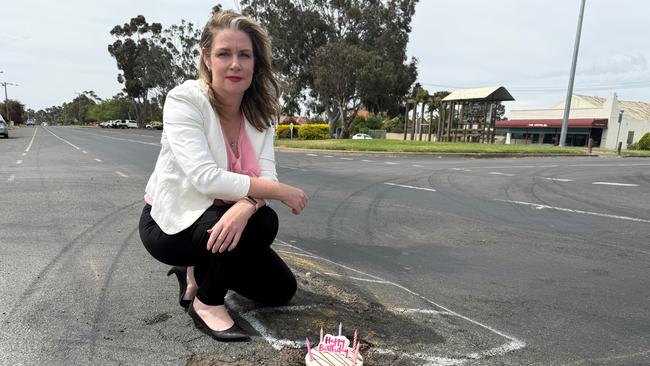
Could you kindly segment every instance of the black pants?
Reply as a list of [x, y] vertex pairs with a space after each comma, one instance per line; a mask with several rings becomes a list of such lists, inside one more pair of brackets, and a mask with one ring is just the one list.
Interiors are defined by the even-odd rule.
[[174, 235], [167, 235], [159, 227], [150, 215], [151, 206], [145, 205], [140, 219], [139, 228], [140, 237], [147, 251], [156, 259], [166, 264], [177, 266], [194, 266], [194, 275], [199, 287], [197, 298], [204, 303], [210, 305], [223, 305], [225, 296], [228, 290], [232, 290], [250, 299], [265, 305], [282, 305], [291, 299], [295, 293], [297, 285], [294, 275], [283, 261], [270, 247], [278, 231], [278, 216], [270, 207], [262, 207], [250, 218], [235, 249], [229, 252], [213, 253], [206, 248], [209, 235], [207, 230], [213, 227], [230, 206], [212, 206], [188, 228]]

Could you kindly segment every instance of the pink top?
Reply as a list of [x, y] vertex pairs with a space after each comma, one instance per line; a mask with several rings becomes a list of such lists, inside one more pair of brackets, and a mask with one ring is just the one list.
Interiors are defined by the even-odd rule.
[[[260, 167], [256, 157], [255, 152], [246, 132], [245, 125], [245, 121], [242, 121], [240, 131], [237, 143], [239, 153], [239, 157], [235, 156], [234, 152], [231, 147], [222, 128], [222, 133], [226, 147], [228, 162], [228, 171], [246, 175], [253, 177], [258, 177], [260, 173]], [[152, 205], [153, 199], [146, 193], [144, 199], [147, 204]]]
[[227, 140], [225, 133], [222, 132], [226, 146], [228, 158], [228, 171], [246, 175], [253, 177], [258, 177], [260, 173], [260, 167], [256, 157], [255, 152], [251, 144], [245, 129], [245, 120], [241, 124], [240, 131], [237, 143], [237, 149], [239, 153], [239, 157], [235, 156], [234, 152]]

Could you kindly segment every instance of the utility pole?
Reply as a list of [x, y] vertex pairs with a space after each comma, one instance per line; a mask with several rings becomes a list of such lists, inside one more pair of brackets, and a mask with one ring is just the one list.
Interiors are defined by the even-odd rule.
[[568, 128], [568, 122], [571, 104], [576, 65], [580, 40], [583, 17], [585, 5], [586, 0], [582, 0], [580, 10], [575, 42], [571, 69], [570, 71], [569, 82], [565, 104], [564, 114], [563, 119], [559, 145], [561, 147], [565, 146], [565, 142]]
[[11, 124], [10, 123], [11, 119], [9, 115], [8, 97], [7, 90], [7, 85], [12, 86], [20, 86], [17, 84], [5, 82], [1, 82], [3, 83], [0, 83], [4, 88], [5, 96], [5, 110], [7, 119], [7, 123]]
[[78, 111], [77, 116], [78, 121], [79, 125], [82, 125], [81, 118], [81, 93], [75, 91], [74, 93], [78, 95], [77, 102]]

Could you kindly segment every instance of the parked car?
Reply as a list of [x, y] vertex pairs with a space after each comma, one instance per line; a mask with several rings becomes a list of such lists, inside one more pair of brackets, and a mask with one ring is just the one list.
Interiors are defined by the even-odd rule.
[[359, 133], [352, 136], [352, 139], [372, 139], [372, 137], [367, 134], [363, 133]]
[[114, 120], [112, 125], [110, 126], [113, 128], [119, 128], [123, 129], [128, 128], [137, 128], [137, 122], [133, 120]]
[[8, 131], [9, 129], [7, 125], [4, 121], [0, 121], [0, 135], [4, 137], [4, 138], [8, 138], [9, 137], [9, 133]]
[[35, 120], [30, 118], [30, 120], [29, 118], [26, 122], [26, 126], [35, 126]]
[[163, 125], [161, 122], [155, 121], [153, 121], [144, 126], [147, 129], [151, 129], [162, 130]]

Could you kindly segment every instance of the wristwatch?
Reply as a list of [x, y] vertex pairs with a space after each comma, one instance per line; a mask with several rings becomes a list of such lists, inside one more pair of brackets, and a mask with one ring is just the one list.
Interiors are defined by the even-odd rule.
[[258, 202], [253, 197], [249, 196], [242, 197], [254, 206], [256, 212], [258, 208], [257, 206]]

